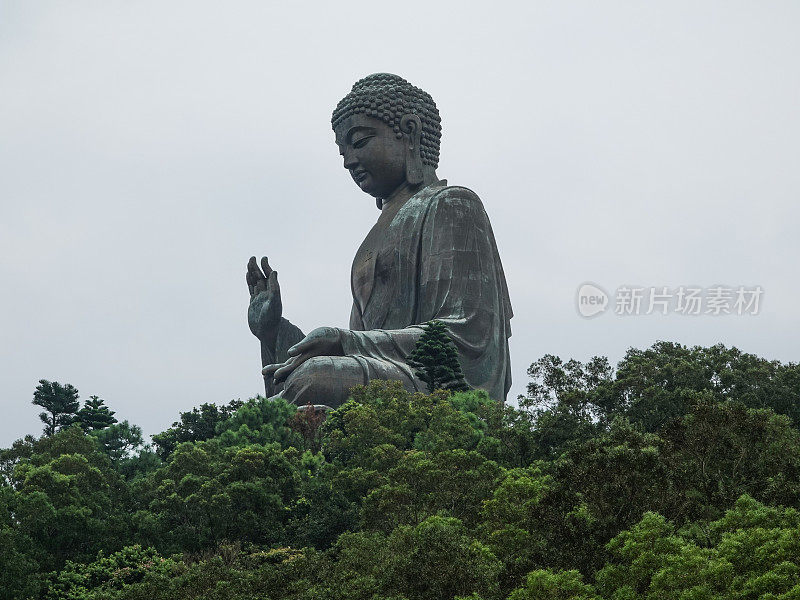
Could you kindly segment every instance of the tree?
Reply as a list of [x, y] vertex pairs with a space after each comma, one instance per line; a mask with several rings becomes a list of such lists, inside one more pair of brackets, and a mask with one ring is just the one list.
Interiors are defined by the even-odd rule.
[[291, 418], [289, 422], [290, 427], [295, 431], [300, 434], [305, 442], [305, 446], [313, 452], [317, 452], [321, 449], [322, 437], [322, 428], [325, 418], [325, 409], [316, 409], [313, 405], [309, 404], [302, 410], [298, 410]]
[[291, 428], [291, 422], [298, 408], [282, 399], [271, 400], [260, 396], [242, 403], [238, 400], [221, 409], [229, 417], [217, 423], [215, 427], [216, 436], [224, 446], [242, 446], [252, 444], [264, 445], [276, 442], [283, 448], [302, 446], [301, 436]]
[[410, 392], [404, 389], [401, 382], [374, 380], [366, 386], [356, 386], [351, 391], [352, 399], [328, 414], [323, 428], [325, 432], [323, 452], [329, 460], [337, 460], [348, 466], [357, 466], [384, 471], [394, 466], [402, 451], [413, 449], [437, 452], [456, 448], [475, 449], [481, 439], [482, 432], [477, 430], [468, 415], [458, 410], [449, 400], [454, 397], [441, 389], [431, 395]]
[[82, 428], [87, 432], [104, 429], [118, 422], [114, 416], [115, 412], [110, 410], [105, 404], [104, 401], [94, 394], [84, 403], [84, 407], [79, 410], [77, 414]]
[[141, 535], [154, 547], [172, 552], [198, 552], [213, 548], [225, 540], [270, 545], [281, 539], [290, 514], [289, 508], [296, 498], [300, 481], [300, 473], [308, 467], [296, 449], [283, 450], [275, 443], [264, 446], [256, 444], [240, 447], [224, 447], [217, 438], [202, 442], [180, 444], [164, 466], [146, 476], [150, 497], [146, 510], [141, 510], [136, 516]]
[[125, 586], [130, 586], [141, 582], [147, 576], [167, 576], [178, 566], [175, 560], [161, 556], [153, 549], [134, 545], [125, 547], [117, 552], [107, 555], [101, 551], [93, 562], [85, 563], [68, 561], [61, 572], [54, 572], [49, 575], [47, 583], [47, 597], [68, 600], [87, 600], [87, 593], [96, 598], [96, 593], [105, 597]]
[[32, 539], [19, 530], [15, 513], [17, 511], [18, 495], [11, 486], [0, 485], [0, 597], [7, 598], [34, 598], [40, 583], [41, 574], [40, 566], [32, 549], [34, 545]]
[[702, 539], [696, 539], [685, 530], [678, 530], [661, 515], [649, 512], [629, 530], [622, 532], [607, 545], [612, 559], [596, 574], [597, 588], [605, 598], [640, 598], [644, 600], [657, 600], [668, 598], [795, 599], [800, 591], [800, 539], [797, 534], [800, 523], [800, 515], [796, 509], [765, 506], [744, 494], [720, 520], [704, 525]]
[[25, 438], [16, 440], [10, 448], [6, 448], [0, 449], [0, 486], [5, 485], [11, 485], [12, 480], [15, 467], [22, 460], [30, 458], [35, 448], [36, 440], [33, 435], [26, 435]]
[[144, 445], [141, 427], [136, 425], [132, 425], [126, 420], [120, 423], [115, 423], [105, 428], [92, 431], [91, 435], [95, 438], [114, 464], [118, 464], [123, 459], [130, 458], [133, 453]]
[[342, 534], [333, 550], [338, 561], [329, 576], [330, 594], [321, 597], [339, 600], [354, 598], [363, 599], [452, 600], [456, 597], [477, 593], [480, 597], [497, 598], [497, 581], [502, 565], [486, 546], [474, 538], [460, 520], [450, 517], [432, 516], [414, 526], [406, 525], [395, 528], [391, 534], [360, 532]]
[[388, 532], [401, 525], [417, 525], [430, 516], [438, 515], [458, 518], [470, 528], [478, 524], [482, 504], [491, 497], [500, 480], [504, 479], [505, 470], [494, 462], [487, 460], [477, 452], [458, 449], [435, 453], [412, 451], [404, 453], [398, 464], [385, 474], [387, 482], [366, 495], [362, 512], [364, 529], [377, 530]]
[[661, 464], [665, 465], [672, 490], [666, 497], [668, 503], [658, 512], [679, 524], [688, 520], [718, 518], [721, 513], [731, 507], [738, 497], [747, 494], [759, 501], [775, 505], [794, 506], [800, 504], [800, 434], [787, 416], [775, 414], [772, 410], [747, 408], [738, 402], [715, 402], [708, 392], [698, 396], [690, 412], [661, 431]]
[[552, 552], [547, 537], [551, 532], [569, 530], [565, 525], [552, 518], [548, 500], [554, 497], [552, 493], [553, 482], [551, 476], [542, 473], [538, 466], [524, 469], [511, 469], [492, 493], [492, 498], [484, 502], [481, 512], [482, 539], [503, 564], [504, 570], [500, 578], [502, 598], [522, 582], [526, 573], [547, 563]]
[[37, 441], [30, 457], [21, 460], [14, 470], [12, 485], [14, 490], [12, 530], [17, 538], [29, 540], [26, 547], [28, 555], [35, 558], [44, 572], [60, 568], [66, 560], [90, 560], [100, 550], [115, 550], [127, 533], [129, 515], [125, 503], [127, 493], [121, 476], [113, 470], [109, 460], [98, 448], [96, 443], [77, 426], [72, 426], [50, 437], [44, 437]]
[[546, 598], [552, 600], [600, 600], [593, 587], [584, 583], [580, 573], [575, 570], [556, 572], [544, 570], [536, 570], [528, 574], [525, 586], [517, 589], [509, 596], [509, 600], [536, 600]]
[[[223, 406], [207, 404], [181, 415], [174, 427], [157, 437], [164, 461], [143, 444], [141, 429], [127, 422], [102, 423], [114, 414], [95, 396], [77, 414], [79, 422], [68, 427], [70, 406], [45, 415], [54, 435], [21, 439], [0, 452], [0, 599], [123, 600], [198, 598], [297, 600], [581, 600], [748, 599], [800, 600], [800, 366], [767, 361], [721, 346], [692, 348], [661, 342], [643, 352], [632, 348], [614, 370], [604, 357], [582, 362], [545, 355], [528, 370], [532, 380], [518, 410], [492, 400], [483, 390], [410, 392], [398, 381], [377, 381], [351, 389], [351, 399], [326, 415], [262, 397]], [[39, 393], [50, 402], [58, 385], [42, 381]]]
[[351, 468], [344, 467], [339, 463], [323, 462], [313, 474], [302, 478], [300, 496], [293, 505], [291, 519], [289, 524], [292, 546], [298, 548], [310, 546], [323, 550], [333, 545], [342, 533], [357, 530], [361, 521], [361, 507], [367, 494], [382, 484], [384, 479], [380, 472], [359, 467]]
[[625, 416], [632, 422], [651, 432], [658, 431], [690, 411], [697, 393], [709, 393], [714, 401], [734, 401], [750, 408], [768, 408], [791, 419], [796, 428], [800, 423], [800, 365], [767, 360], [720, 344], [709, 347], [687, 347], [680, 344], [662, 341], [645, 350], [629, 349], [617, 368], [613, 383], [606, 385], [602, 394], [617, 413]]
[[430, 321], [424, 326], [422, 335], [418, 341], [412, 354], [407, 357], [407, 363], [416, 370], [414, 374], [426, 383], [429, 393], [433, 393], [436, 389], [443, 389], [453, 391], [467, 391], [469, 387], [466, 382], [459, 362], [457, 350], [447, 332], [446, 325], [440, 321]]
[[191, 411], [180, 413], [180, 420], [173, 423], [172, 427], [161, 433], [151, 436], [157, 448], [158, 455], [165, 461], [181, 442], [194, 442], [208, 440], [215, 436], [217, 432], [217, 425], [229, 419], [244, 403], [240, 400], [233, 400], [226, 405], [220, 407], [212, 403], [203, 403], [199, 409], [195, 407]]
[[57, 382], [52, 382], [42, 379], [36, 388], [32, 403], [45, 409], [45, 412], [40, 413], [40, 418], [45, 425], [44, 434], [49, 437], [76, 421], [79, 408], [78, 390], [70, 384], [63, 385]]

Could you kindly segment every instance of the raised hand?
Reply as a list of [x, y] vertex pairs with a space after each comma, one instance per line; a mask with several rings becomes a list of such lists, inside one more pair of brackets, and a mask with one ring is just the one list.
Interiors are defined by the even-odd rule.
[[269, 265], [267, 257], [261, 258], [261, 269], [254, 256], [249, 259], [247, 267], [246, 280], [250, 294], [250, 301], [248, 311], [248, 323], [252, 333], [263, 342], [274, 348], [276, 337], [282, 314], [282, 304], [277, 274]]

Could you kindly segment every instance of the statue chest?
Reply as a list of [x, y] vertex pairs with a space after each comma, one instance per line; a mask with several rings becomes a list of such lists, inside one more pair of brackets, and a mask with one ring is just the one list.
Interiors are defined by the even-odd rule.
[[385, 209], [362, 243], [356, 254], [351, 271], [351, 280], [354, 303], [361, 317], [361, 325], [367, 329], [396, 329], [412, 325], [416, 304], [422, 229], [431, 191], [426, 190], [423, 194], [418, 194], [391, 211]]
[[352, 286], [354, 298], [363, 313], [369, 300], [377, 287], [385, 285], [388, 281], [394, 268], [395, 258], [395, 249], [389, 234], [389, 224], [377, 223], [365, 238], [355, 256], [352, 269]]

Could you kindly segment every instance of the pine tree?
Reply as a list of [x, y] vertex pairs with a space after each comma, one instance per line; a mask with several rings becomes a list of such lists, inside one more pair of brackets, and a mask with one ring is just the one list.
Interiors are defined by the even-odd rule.
[[417, 342], [414, 350], [411, 355], [407, 357], [407, 361], [410, 366], [416, 369], [415, 375], [427, 384], [429, 394], [438, 389], [454, 391], [464, 391], [469, 389], [464, 377], [459, 361], [457, 350], [447, 332], [446, 325], [439, 321], [431, 321], [424, 326], [422, 335]]
[[85, 401], [84, 406], [78, 413], [78, 418], [83, 429], [87, 432], [106, 428], [118, 422], [114, 416], [115, 412], [110, 410], [105, 404], [103, 400], [96, 396], [90, 396], [90, 400]]
[[77, 414], [79, 409], [78, 390], [70, 384], [63, 385], [57, 382], [52, 382], [42, 379], [36, 388], [32, 403], [45, 409], [45, 412], [40, 413], [40, 418], [45, 425], [44, 434], [49, 437], [53, 435], [58, 431], [70, 425], [78, 420]]
[[103, 428], [92, 431], [91, 435], [95, 438], [106, 453], [115, 464], [124, 459], [129, 458], [144, 445], [141, 427], [136, 425], [132, 425], [126, 420]]

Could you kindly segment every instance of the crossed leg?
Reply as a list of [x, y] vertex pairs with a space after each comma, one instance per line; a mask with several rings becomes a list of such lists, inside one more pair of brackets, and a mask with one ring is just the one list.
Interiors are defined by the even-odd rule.
[[421, 388], [413, 376], [390, 362], [364, 356], [322, 356], [309, 359], [292, 372], [286, 380], [282, 391], [272, 398], [282, 398], [299, 406], [310, 404], [336, 408], [347, 400], [351, 388], [357, 385], [365, 385], [373, 379], [392, 380], [400, 380], [408, 391], [416, 391]]

